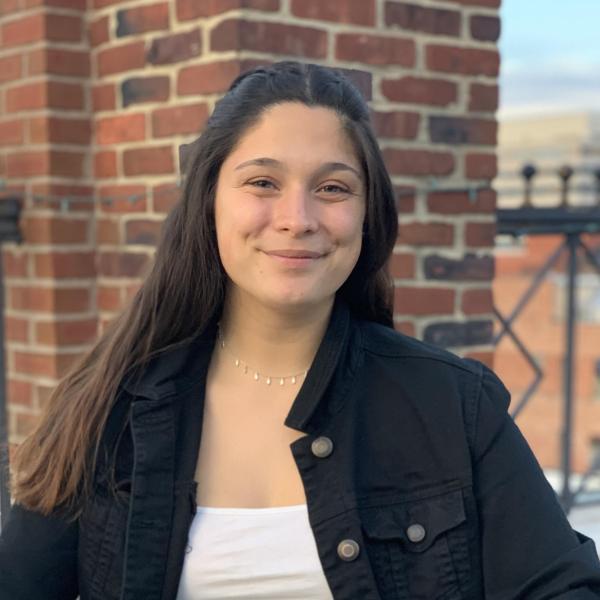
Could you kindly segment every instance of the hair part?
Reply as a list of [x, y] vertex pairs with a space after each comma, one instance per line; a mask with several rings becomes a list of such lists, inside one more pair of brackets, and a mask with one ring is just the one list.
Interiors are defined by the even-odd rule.
[[47, 514], [63, 508], [75, 519], [91, 489], [103, 432], [123, 379], [132, 370], [138, 373], [158, 354], [186, 343], [204, 329], [223, 308], [227, 278], [219, 257], [214, 222], [214, 205], [217, 181], [221, 165], [248, 129], [257, 122], [269, 107], [289, 101], [329, 108], [336, 112], [355, 149], [364, 174], [366, 197], [363, 244], [356, 266], [338, 292], [358, 317], [393, 327], [393, 286], [385, 267], [396, 241], [398, 223], [393, 188], [370, 123], [368, 107], [358, 90], [339, 71], [318, 65], [284, 61], [249, 71], [236, 78], [225, 95], [219, 100], [186, 164], [187, 173], [180, 199], [163, 222], [154, 260], [137, 292], [122, 312], [110, 323], [91, 349], [72, 366], [53, 391], [37, 427], [19, 447], [15, 455], [13, 489], [15, 500], [28, 509]]

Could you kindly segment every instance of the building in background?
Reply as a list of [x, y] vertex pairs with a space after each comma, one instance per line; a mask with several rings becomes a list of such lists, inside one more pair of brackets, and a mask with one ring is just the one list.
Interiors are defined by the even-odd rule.
[[[566, 164], [575, 170], [569, 182], [569, 204], [580, 207], [594, 205], [600, 199], [596, 172], [600, 173], [600, 112], [583, 111], [578, 113], [533, 115], [501, 120], [499, 127], [499, 171], [496, 183], [499, 208], [512, 208], [523, 204], [524, 182], [521, 172], [524, 165], [533, 163], [539, 171], [533, 180], [531, 200], [534, 206], [557, 206], [561, 201], [561, 181], [556, 171]], [[549, 275], [515, 325], [515, 330], [539, 363], [545, 374], [540, 386], [516, 421], [548, 473], [559, 467], [563, 416], [563, 361], [565, 352], [566, 280], [563, 261]], [[581, 259], [576, 291], [579, 320], [576, 337], [573, 468], [580, 473], [584, 473], [596, 458], [600, 459], [600, 276]], [[496, 251], [496, 275], [493, 288], [496, 305], [505, 316], [510, 312], [532, 280], [534, 274], [562, 242], [562, 236], [531, 236], [518, 239], [499, 239]], [[532, 368], [506, 335], [495, 352], [495, 367], [517, 400], [533, 378]], [[587, 237], [586, 241], [600, 257], [600, 235]]]

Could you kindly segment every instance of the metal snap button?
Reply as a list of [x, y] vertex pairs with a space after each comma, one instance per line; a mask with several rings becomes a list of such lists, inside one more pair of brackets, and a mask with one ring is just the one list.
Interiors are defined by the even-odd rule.
[[350, 539], [346, 539], [341, 541], [338, 545], [337, 550], [338, 556], [343, 560], [349, 562], [354, 560], [358, 557], [360, 550], [358, 543], [354, 540]]
[[324, 436], [320, 436], [313, 441], [311, 445], [311, 450], [314, 455], [320, 458], [324, 458], [329, 456], [333, 450], [333, 443], [331, 439]]
[[420, 524], [416, 523], [409, 526], [406, 531], [408, 538], [411, 542], [416, 543], [421, 542], [425, 538], [426, 534], [426, 529]]

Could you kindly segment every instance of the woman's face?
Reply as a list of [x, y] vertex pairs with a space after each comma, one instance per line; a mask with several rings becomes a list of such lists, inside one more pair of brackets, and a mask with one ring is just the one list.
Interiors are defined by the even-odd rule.
[[215, 202], [216, 233], [221, 260], [230, 280], [228, 293], [241, 302], [255, 302], [278, 309], [315, 306], [332, 302], [336, 291], [343, 284], [356, 264], [361, 250], [362, 228], [365, 212], [365, 192], [362, 171], [351, 143], [336, 113], [330, 109], [289, 102], [268, 108], [254, 127], [248, 130], [222, 165], [218, 178]]

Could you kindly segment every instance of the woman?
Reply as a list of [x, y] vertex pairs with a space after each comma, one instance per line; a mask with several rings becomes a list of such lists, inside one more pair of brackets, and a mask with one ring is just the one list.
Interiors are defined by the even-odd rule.
[[83, 360], [57, 387], [40, 426], [20, 448], [16, 466], [15, 503], [0, 546], [0, 595], [1, 599], [173, 600], [240, 598], [357, 599], [600, 598], [600, 569], [593, 542], [571, 529], [538, 465], [506, 411], [510, 397], [489, 368], [393, 332], [391, 285], [384, 267], [395, 243], [397, 223], [392, 187], [368, 121], [368, 109], [356, 89], [335, 70], [286, 61], [241, 75], [217, 106], [195, 149], [181, 200], [167, 217], [152, 269], [134, 300]]

